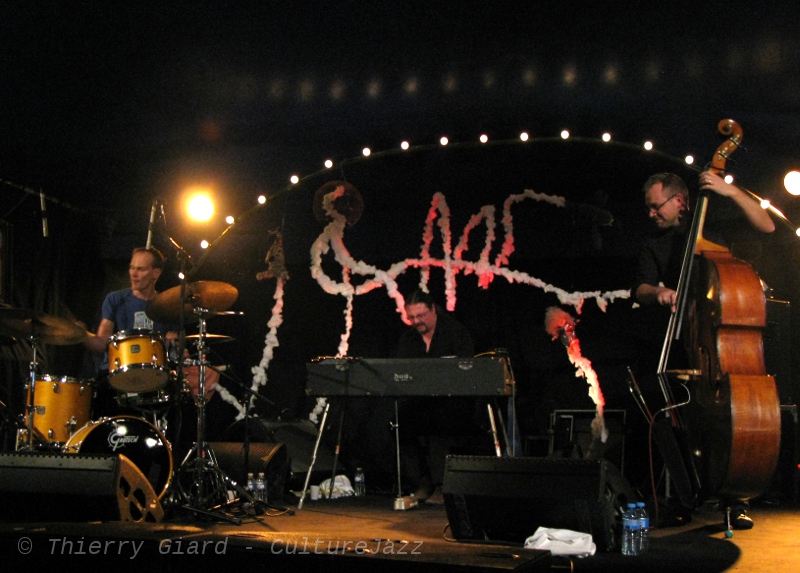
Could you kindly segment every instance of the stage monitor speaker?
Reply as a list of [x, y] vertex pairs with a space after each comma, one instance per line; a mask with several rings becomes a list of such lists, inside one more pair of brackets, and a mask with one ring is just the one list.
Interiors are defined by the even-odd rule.
[[[290, 422], [268, 420], [261, 418], [250, 418], [246, 426], [243, 419], [234, 423], [225, 434], [225, 441], [232, 442], [244, 442], [245, 430], [249, 432], [249, 437], [250, 442], [285, 443], [290, 465], [290, 481], [295, 488], [302, 488], [309, 466], [314, 455], [314, 449], [319, 429], [309, 420]], [[313, 483], [318, 483], [324, 479], [330, 478], [334, 465], [334, 450], [323, 441], [319, 445], [312, 474]]]
[[163, 510], [152, 486], [138, 468], [126, 456], [90, 455], [69, 455], [42, 453], [0, 453], [0, 517], [5, 521], [40, 522], [57, 521], [112, 521], [159, 522], [163, 519]]
[[540, 527], [567, 529], [591, 534], [599, 550], [610, 551], [619, 547], [616, 520], [626, 503], [635, 501], [635, 492], [611, 463], [606, 460], [531, 458], [506, 458], [471, 456], [447, 456], [443, 491], [448, 519], [453, 536], [458, 540], [497, 541], [522, 543]]
[[289, 472], [289, 462], [286, 446], [282, 443], [272, 443], [250, 442], [247, 459], [245, 461], [245, 450], [243, 442], [210, 442], [209, 444], [223, 472], [240, 485], [245, 486], [248, 472], [252, 472], [256, 477], [259, 472], [264, 472], [267, 484], [267, 495], [270, 500], [277, 500], [283, 497]]

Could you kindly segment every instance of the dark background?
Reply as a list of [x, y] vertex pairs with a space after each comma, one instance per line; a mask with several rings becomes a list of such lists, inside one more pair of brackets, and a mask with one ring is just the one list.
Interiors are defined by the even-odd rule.
[[[782, 189], [783, 174], [798, 165], [800, 47], [797, 34], [798, 8], [789, 2], [667, 4], [558, 2], [295, 2], [164, 2], [160, 3], [4, 2], [0, 8], [0, 217], [3, 222], [2, 298], [9, 304], [96, 324], [104, 293], [126, 286], [130, 249], [145, 242], [151, 203], [157, 198], [165, 204], [165, 219], [158, 222], [153, 243], [169, 257], [161, 288], [176, 286], [177, 256], [168, 236], [185, 248], [197, 265], [191, 278], [221, 280], [237, 286], [242, 317], [218, 317], [209, 321], [209, 331], [237, 339], [213, 349], [248, 388], [262, 353], [276, 282], [258, 280], [273, 230], [281, 230], [290, 274], [275, 354], [260, 416], [305, 417], [312, 404], [303, 394], [306, 361], [335, 353], [344, 329], [344, 298], [325, 294], [309, 273], [309, 248], [325, 226], [312, 213], [313, 193], [326, 182], [347, 179], [364, 197], [364, 216], [343, 238], [353, 257], [381, 269], [419, 255], [426, 213], [435, 192], [446, 195], [455, 246], [469, 217], [488, 204], [498, 209], [494, 260], [502, 240], [502, 200], [525, 189], [567, 198], [568, 209], [528, 200], [514, 209], [516, 249], [508, 266], [570, 292], [628, 289], [637, 248], [647, 230], [640, 185], [653, 171], [678, 170], [695, 189], [696, 167], [682, 163], [688, 153], [702, 166], [721, 142], [716, 123], [730, 116], [742, 125], [745, 145], [727, 163], [737, 182], [769, 200], [787, 216], [774, 234], [744, 251], [779, 299], [794, 302], [797, 295], [797, 239], [789, 222], [800, 217], [797, 202]], [[577, 379], [562, 347], [543, 332], [543, 310], [559, 301], [541, 289], [496, 278], [488, 289], [479, 289], [475, 277], [459, 275], [455, 315], [471, 329], [480, 352], [507, 347], [518, 379], [525, 433], [542, 433], [553, 408], [592, 409], [583, 380]], [[583, 306], [578, 334], [585, 354], [597, 369], [609, 408], [626, 408], [635, 419], [624, 368], [630, 365], [646, 378], [660, 336], [628, 301], [620, 299], [603, 312], [590, 300]], [[351, 356], [389, 356], [403, 326], [384, 288], [355, 299]], [[238, 222], [224, 234], [221, 220], [200, 228], [185, 224], [179, 208], [184, 187], [199, 183], [214, 187], [221, 215], [236, 214]], [[44, 347], [41, 372], [90, 378], [92, 365], [79, 347]], [[4, 347], [3, 400], [17, 408], [29, 359], [26, 344]], [[466, 258], [475, 261], [483, 244], [483, 229], [474, 230]], [[443, 274], [434, 269], [429, 287], [444, 305]], [[41, 235], [40, 191], [46, 195], [50, 237]], [[410, 270], [397, 279], [404, 291], [417, 286], [420, 271]], [[202, 237], [214, 242], [206, 254], [197, 245]], [[611, 145], [598, 140], [605, 130], [614, 135]], [[265, 206], [254, 207], [259, 193], [270, 198]], [[562, 128], [571, 130], [570, 141], [557, 137]], [[642, 150], [644, 140], [654, 141], [655, 151]], [[408, 152], [398, 150], [403, 139], [412, 143]], [[491, 143], [476, 143], [483, 132]]]

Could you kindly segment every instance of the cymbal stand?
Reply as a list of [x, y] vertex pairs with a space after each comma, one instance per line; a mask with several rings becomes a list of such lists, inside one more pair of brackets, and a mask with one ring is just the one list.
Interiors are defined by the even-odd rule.
[[32, 359], [29, 365], [29, 373], [30, 377], [29, 382], [29, 400], [26, 408], [27, 412], [27, 429], [26, 442], [23, 451], [33, 451], [34, 423], [34, 418], [36, 413], [35, 394], [36, 370], [38, 366], [37, 356], [38, 348], [38, 338], [34, 333], [29, 338], [32, 348]]
[[198, 338], [196, 347], [198, 352], [198, 391], [195, 400], [197, 411], [197, 433], [196, 442], [181, 464], [179, 473], [190, 473], [193, 478], [188, 491], [183, 490], [181, 479], [177, 480], [181, 492], [186, 499], [188, 508], [203, 513], [227, 503], [227, 489], [234, 490], [256, 508], [257, 501], [243, 488], [233, 480], [220, 468], [215, 455], [205, 439], [206, 407], [207, 402], [205, 382], [206, 378], [206, 369], [209, 365], [206, 359], [206, 318], [210, 310], [196, 307], [194, 311], [198, 317]]

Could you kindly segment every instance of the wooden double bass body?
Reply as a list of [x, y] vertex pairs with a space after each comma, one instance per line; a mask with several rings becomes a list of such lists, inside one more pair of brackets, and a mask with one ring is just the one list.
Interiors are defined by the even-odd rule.
[[[695, 377], [689, 384], [690, 399], [682, 419], [702, 497], [716, 495], [749, 500], [767, 491], [776, 468], [780, 445], [780, 406], [775, 380], [767, 373], [764, 359], [763, 330], [766, 325], [766, 301], [760, 277], [749, 264], [734, 257], [728, 249], [705, 240], [701, 235], [707, 200], [706, 196], [700, 198], [696, 215], [700, 219], [693, 227], [694, 237], [690, 237], [693, 255], [685, 257], [683, 265], [696, 263], [695, 275], [677, 295], [688, 299], [678, 307], [685, 309], [688, 328], [687, 346]], [[731, 119], [719, 123], [719, 131], [732, 137], [716, 151], [711, 169], [721, 175], [728, 156], [741, 141], [741, 128]]]

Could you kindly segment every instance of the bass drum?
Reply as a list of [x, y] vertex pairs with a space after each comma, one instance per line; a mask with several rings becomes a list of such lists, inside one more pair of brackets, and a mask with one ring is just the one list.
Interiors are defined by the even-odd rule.
[[68, 454], [103, 454], [110, 455], [123, 454], [135, 464], [152, 485], [160, 500], [166, 493], [172, 480], [173, 462], [171, 447], [161, 431], [143, 419], [127, 416], [118, 416], [89, 422], [70, 438], [64, 450]]

